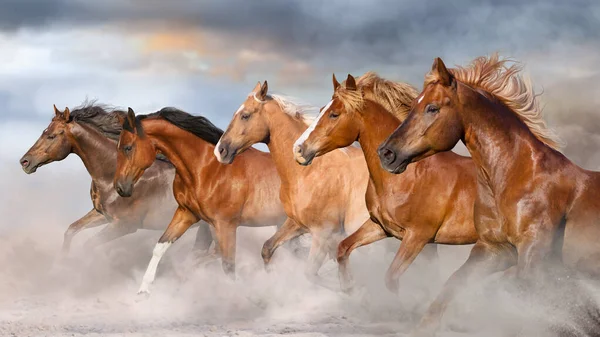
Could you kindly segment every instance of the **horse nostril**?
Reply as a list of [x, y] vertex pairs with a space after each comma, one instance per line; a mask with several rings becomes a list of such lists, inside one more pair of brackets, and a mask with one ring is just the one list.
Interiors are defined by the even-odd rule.
[[25, 159], [21, 160], [20, 162], [22, 166], [23, 167], [25, 168], [29, 166], [29, 161]]
[[121, 187], [119, 185], [118, 187], [117, 185], [116, 190], [119, 195], [122, 195], [123, 193], [123, 191]]
[[296, 146], [296, 153], [302, 155], [303, 151], [303, 147], [301, 146]]
[[394, 161], [396, 157], [395, 153], [387, 148], [382, 148], [384, 149], [381, 149], [380, 153], [384, 160], [387, 164], [394, 162]]

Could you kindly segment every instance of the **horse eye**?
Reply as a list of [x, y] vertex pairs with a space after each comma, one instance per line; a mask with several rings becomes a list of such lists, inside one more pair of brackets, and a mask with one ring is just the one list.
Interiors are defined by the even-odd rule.
[[339, 117], [339, 114], [334, 112], [331, 112], [329, 115], [329, 116], [331, 119], [335, 119]]
[[429, 104], [428, 106], [427, 104], [426, 111], [428, 113], [436, 113], [440, 111], [439, 107], [433, 104]]
[[48, 139], [52, 140], [56, 138], [56, 135], [51, 135], [47, 136]]
[[244, 120], [248, 120], [250, 118], [250, 114], [245, 113], [241, 115], [241, 119]]
[[124, 149], [124, 152], [128, 153], [132, 150], [132, 146], [130, 145], [126, 145], [128, 146], [124, 146], [123, 151]]

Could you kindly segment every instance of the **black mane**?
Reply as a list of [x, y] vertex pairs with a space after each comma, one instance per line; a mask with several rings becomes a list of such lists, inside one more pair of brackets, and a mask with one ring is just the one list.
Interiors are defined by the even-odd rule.
[[139, 121], [148, 118], [162, 118], [174, 125], [193, 134], [214, 145], [216, 145], [224, 132], [213, 124], [206, 118], [202, 116], [195, 116], [181, 110], [171, 107], [166, 107], [157, 112], [145, 115], [139, 115], [135, 118]]
[[[103, 104], [98, 104], [94, 101], [88, 101], [86, 100], [79, 106], [73, 109], [70, 113], [69, 122], [74, 121], [78, 123], [84, 123], [93, 127], [99, 131], [105, 136], [111, 140], [118, 141], [123, 127], [118, 117], [120, 115], [126, 120], [127, 113], [124, 111], [114, 109], [107, 105]], [[157, 154], [156, 158], [162, 161], [169, 162], [165, 156], [161, 154]]]
[[88, 124], [98, 130], [108, 138], [113, 140], [118, 141], [122, 126], [118, 118], [119, 115], [125, 118], [126, 116], [126, 112], [119, 110], [113, 109], [106, 105], [98, 104], [94, 101], [85, 101], [83, 104], [73, 109], [70, 113], [69, 121], [75, 121], [75, 122]]

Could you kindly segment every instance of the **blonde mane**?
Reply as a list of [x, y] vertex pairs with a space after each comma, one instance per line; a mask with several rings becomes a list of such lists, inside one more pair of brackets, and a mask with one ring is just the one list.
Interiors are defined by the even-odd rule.
[[371, 100], [381, 105], [387, 110], [393, 114], [402, 121], [406, 118], [412, 106], [412, 101], [418, 96], [418, 91], [412, 86], [406, 83], [389, 81], [380, 77], [374, 72], [370, 71], [357, 78], [356, 83], [358, 90], [347, 90], [345, 87], [346, 81], [342, 82], [342, 86], [336, 90], [334, 94], [342, 103], [345, 109], [349, 111], [361, 110], [365, 104], [365, 100]]
[[282, 111], [296, 119], [302, 121], [305, 125], [309, 126], [315, 118], [319, 111], [318, 108], [306, 103], [302, 102], [296, 98], [288, 96], [277, 94], [271, 94], [266, 97], [271, 99], [276, 103]]
[[[535, 93], [530, 80], [521, 76], [522, 65], [510, 59], [499, 59], [498, 52], [488, 57], [482, 56], [473, 60], [469, 66], [465, 67], [458, 66], [449, 70], [457, 80], [470, 86], [484, 90], [494, 96], [508, 106], [529, 129], [537, 139], [554, 149], [559, 150], [562, 145], [561, 141], [554, 131], [549, 128], [543, 119], [542, 112], [537, 99], [539, 95]], [[437, 80], [431, 72], [425, 76], [425, 86]], [[512, 63], [509, 67], [508, 63]]]

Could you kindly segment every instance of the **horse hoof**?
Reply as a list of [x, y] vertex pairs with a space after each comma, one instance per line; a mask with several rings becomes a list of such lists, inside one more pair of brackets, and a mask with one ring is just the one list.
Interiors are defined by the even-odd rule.
[[141, 288], [137, 293], [138, 298], [148, 298], [150, 295], [150, 290], [147, 288]]

